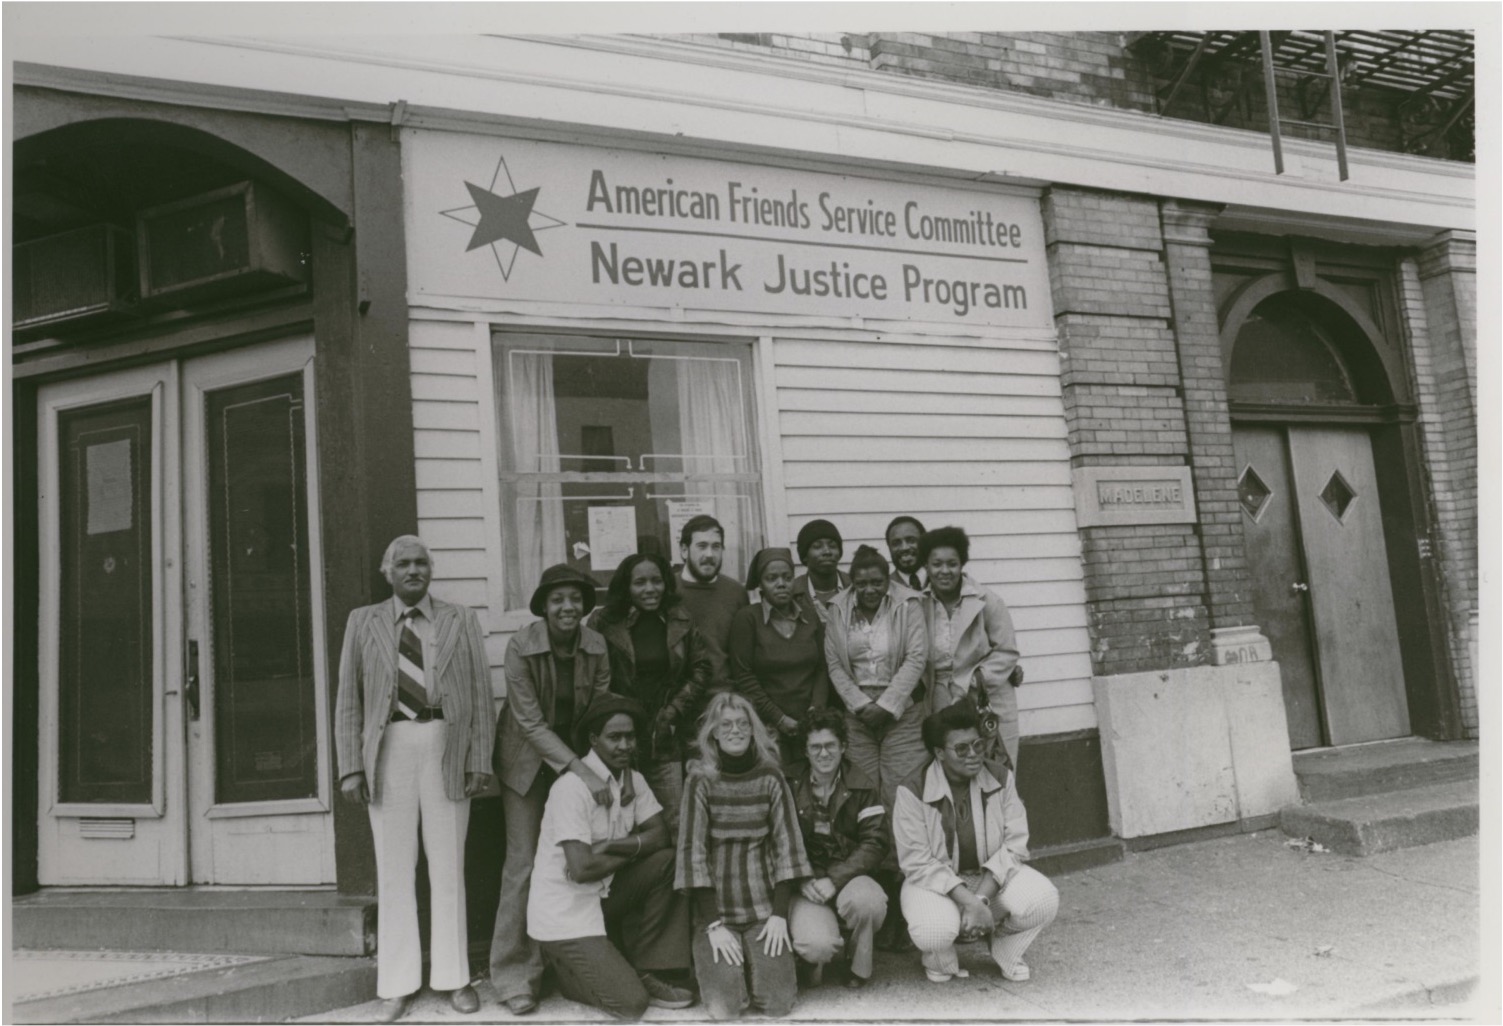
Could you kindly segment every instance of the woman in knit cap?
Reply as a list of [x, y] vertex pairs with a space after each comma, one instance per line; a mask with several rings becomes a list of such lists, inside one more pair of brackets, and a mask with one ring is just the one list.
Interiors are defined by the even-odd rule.
[[799, 722], [810, 708], [824, 707], [827, 702], [829, 681], [824, 651], [824, 625], [810, 598], [795, 591], [792, 554], [785, 548], [767, 548], [756, 553], [748, 568], [747, 581], [760, 590], [761, 603], [738, 610], [732, 619], [728, 647], [728, 672], [734, 689], [749, 699], [763, 723], [779, 737], [784, 758], [787, 763], [799, 759]]
[[850, 578], [837, 567], [843, 555], [843, 540], [838, 529], [829, 520], [817, 519], [804, 525], [798, 533], [796, 545], [800, 563], [806, 567], [806, 572], [796, 577], [792, 584], [796, 594], [807, 596], [822, 619], [826, 618], [828, 605], [836, 595], [850, 586]]

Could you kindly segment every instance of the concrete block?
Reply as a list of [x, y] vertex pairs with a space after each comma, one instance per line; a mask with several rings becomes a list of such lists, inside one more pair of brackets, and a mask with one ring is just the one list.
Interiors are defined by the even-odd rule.
[[1275, 815], [1281, 808], [1298, 799], [1298, 785], [1290, 752], [1286, 710], [1283, 699], [1280, 669], [1277, 663], [1264, 661], [1217, 667], [1220, 688], [1230, 728], [1228, 732], [1236, 781], [1238, 819]]
[[1277, 663], [1257, 663], [1217, 667], [1201, 666], [1093, 677], [1111, 827], [1122, 838], [1169, 833], [1270, 814], [1297, 798], [1297, 787], [1292, 767]]

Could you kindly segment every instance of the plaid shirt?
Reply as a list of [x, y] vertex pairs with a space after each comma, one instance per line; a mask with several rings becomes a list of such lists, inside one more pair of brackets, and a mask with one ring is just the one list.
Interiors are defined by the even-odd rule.
[[714, 781], [697, 775], [691, 778], [682, 808], [675, 885], [676, 889], [714, 888], [719, 915], [728, 925], [743, 926], [761, 922], [773, 914], [773, 891], [777, 884], [813, 876], [813, 872], [804, 847], [795, 806], [781, 773], [773, 767], [762, 765], [744, 773], [723, 773]]

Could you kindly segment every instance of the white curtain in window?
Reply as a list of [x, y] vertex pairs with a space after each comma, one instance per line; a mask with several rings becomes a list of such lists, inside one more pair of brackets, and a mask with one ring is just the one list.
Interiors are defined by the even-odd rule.
[[[745, 455], [743, 393], [739, 378], [740, 362], [733, 360], [707, 359], [678, 360], [678, 402], [682, 451], [685, 459], [685, 497], [706, 497], [714, 499], [714, 514], [726, 530], [724, 572], [738, 577], [744, 573], [752, 540], [746, 533], [750, 505], [744, 497], [751, 490], [735, 482], [712, 482], [696, 475], [730, 473], [750, 470], [747, 460], [734, 458]], [[677, 550], [678, 538], [669, 540], [673, 551]]]
[[[510, 390], [514, 468], [520, 473], [557, 473], [560, 465], [552, 354], [509, 353], [511, 376]], [[546, 567], [565, 559], [565, 534], [561, 484], [523, 480], [516, 483], [516, 524], [503, 525], [503, 531], [512, 529], [518, 542], [518, 566], [512, 580], [516, 590], [509, 604], [522, 605]]]

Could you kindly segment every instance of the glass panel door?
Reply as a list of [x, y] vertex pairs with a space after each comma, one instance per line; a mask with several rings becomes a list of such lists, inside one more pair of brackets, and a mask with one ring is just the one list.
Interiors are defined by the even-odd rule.
[[153, 716], [155, 693], [152, 592], [152, 399], [147, 396], [59, 413], [60, 459], [59, 475], [61, 590], [58, 657], [58, 796], [63, 803], [124, 803], [150, 805], [153, 797]]
[[312, 390], [311, 338], [199, 358], [185, 364], [183, 374], [186, 645], [201, 677], [200, 702], [189, 706], [187, 726], [191, 881], [209, 884], [318, 884], [334, 882], [327, 687], [325, 679], [319, 540], [313, 416], [306, 399]]
[[175, 479], [177, 412], [177, 367], [161, 364], [47, 385], [38, 390], [40, 763], [38, 806], [39, 880], [45, 885], [167, 885], [187, 882], [181, 706], [182, 667], [173, 637], [180, 620], [179, 592], [171, 586], [180, 540]]
[[312, 643], [313, 626], [308, 551], [303, 384], [299, 373], [262, 382], [213, 391], [207, 397], [211, 635], [215, 680], [216, 800], [219, 804], [317, 797], [318, 742]]

